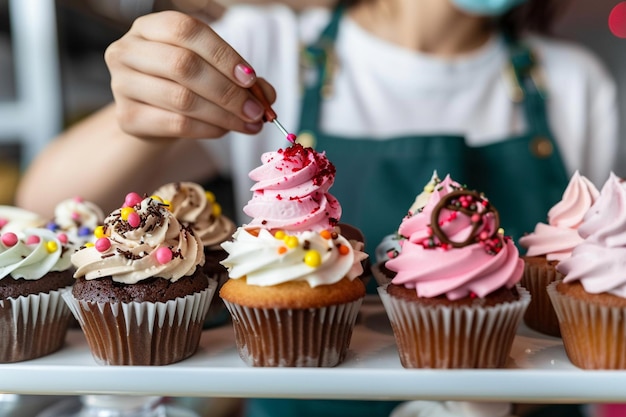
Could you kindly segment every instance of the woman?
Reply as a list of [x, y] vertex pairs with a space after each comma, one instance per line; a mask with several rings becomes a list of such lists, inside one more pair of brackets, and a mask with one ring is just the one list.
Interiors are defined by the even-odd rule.
[[[18, 205], [48, 214], [56, 202], [69, 195], [81, 195], [107, 209], [115, 207], [128, 190], [149, 191], [170, 180], [200, 180], [225, 171], [233, 178], [236, 206], [241, 208], [250, 197], [248, 172], [258, 164], [261, 153], [289, 145], [283, 136], [269, 125], [262, 129], [263, 108], [246, 88], [260, 82], [283, 125], [328, 155], [338, 168], [333, 192], [343, 205], [343, 221], [362, 228], [372, 249], [385, 234], [393, 231], [434, 168], [487, 193], [500, 210], [505, 230], [515, 237], [533, 228], [562, 194], [570, 174], [577, 168], [599, 186], [608, 176], [617, 142], [616, 88], [605, 70], [591, 55], [575, 46], [537, 35], [526, 36], [527, 29], [548, 30], [560, 2], [543, 0], [485, 1], [459, 0], [363, 0], [341, 2], [336, 10], [314, 9], [297, 14], [283, 6], [233, 8], [210, 26], [187, 15], [171, 11], [140, 17], [128, 33], [107, 50], [106, 59], [111, 72], [115, 103], [60, 136], [28, 169], [18, 191]], [[356, 412], [354, 402], [336, 402], [330, 411], [345, 413], [387, 414], [394, 404], [375, 402]], [[286, 412], [317, 414], [307, 401]], [[191, 139], [224, 137], [221, 141], [197, 141]], [[255, 403], [258, 416], [267, 404]], [[302, 44], [310, 47], [300, 55]]]

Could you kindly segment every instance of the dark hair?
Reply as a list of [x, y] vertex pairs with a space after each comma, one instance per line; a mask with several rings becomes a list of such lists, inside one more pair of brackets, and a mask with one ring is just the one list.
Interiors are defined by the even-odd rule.
[[[565, 9], [570, 0], [528, 0], [520, 5], [515, 7], [504, 15], [498, 18], [495, 23], [502, 30], [515, 37], [529, 31], [547, 34], [551, 32], [555, 20]], [[339, 0], [339, 3], [349, 7], [361, 2], [369, 0]]]

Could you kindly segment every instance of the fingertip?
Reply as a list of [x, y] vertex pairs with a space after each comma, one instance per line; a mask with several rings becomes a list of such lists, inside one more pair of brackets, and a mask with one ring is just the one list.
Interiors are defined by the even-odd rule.
[[244, 127], [247, 133], [257, 133], [262, 129], [263, 123], [264, 122], [257, 122], [255, 123], [246, 123], [245, 122]]
[[246, 64], [241, 63], [236, 65], [234, 71], [234, 76], [237, 81], [244, 87], [249, 87], [253, 85], [256, 81], [256, 75], [255, 71], [251, 67]]

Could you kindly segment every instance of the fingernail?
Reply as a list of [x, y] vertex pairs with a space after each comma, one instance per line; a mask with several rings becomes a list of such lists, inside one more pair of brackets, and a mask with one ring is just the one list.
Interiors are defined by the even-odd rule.
[[262, 122], [258, 122], [256, 123], [245, 123], [244, 126], [247, 131], [253, 133], [255, 133], [261, 130], [263, 124]]
[[235, 67], [234, 76], [242, 85], [247, 86], [252, 85], [256, 79], [256, 75], [254, 70], [248, 66], [243, 64], [239, 64]]
[[243, 108], [243, 112], [246, 116], [252, 120], [259, 120], [262, 116], [264, 111], [263, 107], [259, 105], [256, 101], [252, 100], [247, 100], [244, 104]]

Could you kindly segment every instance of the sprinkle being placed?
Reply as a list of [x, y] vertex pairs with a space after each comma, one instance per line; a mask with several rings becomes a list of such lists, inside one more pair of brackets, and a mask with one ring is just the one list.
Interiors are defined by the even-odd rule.
[[8, 225], [8, 220], [4, 218], [0, 218], [0, 228], [4, 227], [7, 223]]
[[104, 229], [105, 228], [101, 225], [99, 226], [97, 226], [94, 231], [94, 235], [96, 238], [100, 238], [105, 236]]
[[58, 249], [58, 244], [54, 241], [49, 241], [47, 242], [46, 243], [46, 249], [48, 253], [53, 253], [57, 251]]
[[77, 234], [78, 232], [78, 236], [82, 237], [90, 235], [92, 233], [90, 228], [85, 226], [79, 228]]
[[127, 220], [128, 223], [131, 227], [136, 228], [140, 225], [141, 221], [139, 214], [133, 211], [132, 213], [129, 213]]
[[165, 247], [159, 247], [161, 248], [157, 249], [155, 255], [158, 262], [163, 265], [168, 263], [172, 260], [173, 256], [172, 252], [169, 248]]
[[281, 254], [283, 254], [287, 252], [288, 250], [288, 248], [284, 246], [280, 246], [278, 249], [278, 253]]
[[299, 242], [298, 238], [295, 236], [286, 236], [284, 239], [284, 241], [287, 247], [292, 248], [294, 248], [298, 246]]
[[125, 198], [124, 207], [132, 207], [141, 203], [142, 199], [142, 198], [139, 194], [134, 192], [131, 192], [127, 194]]
[[127, 207], [122, 208], [120, 214], [121, 219], [127, 221], [130, 214], [131, 213], [135, 213], [135, 212], [134, 208], [130, 207], [127, 206]]
[[327, 240], [331, 239], [331, 232], [328, 230], [323, 230], [320, 232], [320, 236], [323, 238]]
[[27, 237], [26, 242], [27, 245], [36, 244], [37, 244], [41, 241], [40, 240], [39, 236], [35, 235], [31, 235]]
[[212, 209], [212, 213], [214, 217], [220, 217], [222, 213], [222, 208], [220, 204], [218, 203], [213, 203]]
[[295, 134], [291, 133], [289, 133], [286, 138], [287, 138], [288, 141], [292, 143], [295, 143], [297, 136]]
[[275, 232], [274, 237], [279, 240], [283, 240], [284, 239], [286, 235], [284, 231], [280, 230], [279, 230]]
[[350, 249], [345, 245], [340, 245], [338, 246], [338, 250], [340, 254], [341, 255], [347, 255], [350, 253]]
[[310, 250], [306, 252], [304, 259], [304, 263], [309, 266], [314, 268], [320, 266], [321, 264], [321, 256], [319, 252], [315, 250]]
[[216, 198], [213, 192], [209, 191], [205, 191], [205, 196], [208, 201], [212, 203], [214, 203], [216, 200]]
[[63, 244], [67, 244], [68, 242], [68, 236], [64, 233], [61, 233], [57, 234], [57, 239]]
[[110, 249], [111, 245], [111, 244], [110, 240], [106, 237], [100, 237], [95, 243], [95, 248], [100, 252], [104, 252]]
[[11, 247], [15, 245], [18, 241], [18, 238], [16, 234], [11, 232], [10, 232], [3, 234], [1, 238], [2, 243], [7, 247]]

